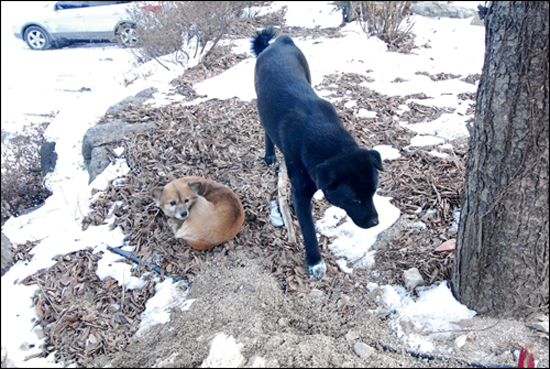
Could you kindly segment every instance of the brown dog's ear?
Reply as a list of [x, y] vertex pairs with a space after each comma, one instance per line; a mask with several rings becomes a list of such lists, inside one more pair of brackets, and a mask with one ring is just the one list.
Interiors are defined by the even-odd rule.
[[191, 181], [189, 182], [188, 183], [188, 187], [192, 190], [195, 195], [197, 195], [201, 187], [202, 183], [199, 181]]
[[151, 195], [153, 198], [157, 206], [160, 206], [160, 200], [161, 200], [164, 189], [163, 187], [156, 187], [151, 190]]

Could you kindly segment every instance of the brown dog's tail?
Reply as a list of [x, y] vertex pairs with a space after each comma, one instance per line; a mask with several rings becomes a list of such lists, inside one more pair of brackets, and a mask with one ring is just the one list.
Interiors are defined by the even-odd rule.
[[251, 39], [252, 49], [253, 54], [258, 57], [261, 52], [269, 46], [269, 42], [275, 35], [275, 30], [271, 27], [269, 27], [257, 32], [256, 36]]

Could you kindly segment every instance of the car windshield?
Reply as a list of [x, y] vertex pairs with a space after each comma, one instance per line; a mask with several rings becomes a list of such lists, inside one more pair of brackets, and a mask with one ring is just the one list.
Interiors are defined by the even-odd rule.
[[55, 8], [57, 10], [72, 9], [88, 7], [88, 2], [86, 1], [60, 1], [56, 3]]

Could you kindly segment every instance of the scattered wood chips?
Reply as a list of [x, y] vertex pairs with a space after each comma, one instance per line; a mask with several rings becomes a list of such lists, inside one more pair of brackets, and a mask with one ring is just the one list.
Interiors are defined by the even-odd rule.
[[[321, 236], [320, 244], [327, 267], [327, 276], [319, 281], [311, 281], [308, 276], [301, 232], [296, 244], [289, 243], [285, 227], [277, 228], [270, 223], [270, 202], [277, 197], [277, 167], [267, 167], [264, 161], [264, 132], [259, 121], [255, 100], [249, 103], [234, 98], [226, 100], [210, 100], [194, 106], [184, 107], [178, 104], [157, 108], [145, 106], [130, 108], [114, 116], [105, 116], [101, 122], [123, 118], [129, 123], [156, 122], [156, 128], [126, 141], [123, 146], [131, 172], [121, 181], [112, 184], [92, 206], [92, 211], [83, 222], [83, 228], [105, 224], [108, 216], [116, 216], [112, 227], [121, 227], [128, 244], [135, 247], [134, 255], [143, 261], [132, 272], [138, 277], [149, 271], [144, 262], [156, 264], [167, 273], [192, 281], [207, 260], [240, 249], [251, 258], [259, 258], [287, 293], [311, 291], [312, 286], [328, 293], [351, 291], [358, 275], [366, 275], [366, 271], [356, 269], [352, 275], [341, 272], [327, 245], [332, 241]], [[344, 125], [361, 145], [369, 149], [377, 145], [393, 145], [403, 155], [397, 160], [384, 162], [385, 171], [380, 173], [380, 194], [394, 198], [392, 202], [413, 221], [423, 221], [425, 228], [407, 227], [384, 248], [377, 251], [375, 267], [387, 283], [401, 283], [402, 271], [415, 266], [430, 283], [449, 278], [454, 253], [433, 253], [433, 249], [443, 241], [456, 236], [456, 231], [450, 230], [454, 210], [459, 207], [464, 177], [465, 145], [455, 145], [447, 160], [426, 153], [433, 148], [409, 149], [410, 140], [415, 134], [401, 127], [394, 117], [398, 106], [416, 96], [390, 97], [379, 94], [361, 85], [372, 80], [357, 73], [328, 75], [316, 89], [331, 92], [330, 98], [340, 98], [334, 104]], [[34, 301], [43, 334], [47, 337], [43, 356], [55, 350], [58, 361], [85, 367], [97, 354], [107, 355], [123, 348], [137, 329], [145, 302], [154, 292], [154, 282], [149, 282], [144, 288], [125, 291], [113, 279], [99, 280], [95, 272], [101, 253], [85, 250], [60, 257], [54, 266], [29, 277], [23, 282], [40, 286]], [[152, 188], [169, 182], [169, 176], [180, 177], [192, 175], [201, 176], [225, 184], [238, 195], [244, 206], [246, 217], [242, 230], [234, 239], [208, 251], [194, 250], [183, 241], [175, 239], [162, 211], [156, 207], [149, 193]], [[206, 63], [191, 69], [172, 83], [176, 93], [183, 94], [191, 101], [197, 97], [193, 84], [229, 68], [249, 56], [229, 54], [228, 49], [219, 48]], [[441, 110], [410, 103], [409, 121], [432, 121], [442, 114]], [[329, 204], [324, 200], [313, 202], [314, 220], [320, 219]], [[377, 112], [377, 118], [359, 118], [356, 114], [361, 109]], [[29, 260], [29, 244], [15, 252], [21, 260]], [[251, 21], [239, 26], [248, 36], [256, 25]], [[337, 38], [337, 30], [321, 30]], [[346, 108], [345, 103], [355, 100], [356, 106]], [[300, 230], [296, 217], [292, 214], [295, 229]]]

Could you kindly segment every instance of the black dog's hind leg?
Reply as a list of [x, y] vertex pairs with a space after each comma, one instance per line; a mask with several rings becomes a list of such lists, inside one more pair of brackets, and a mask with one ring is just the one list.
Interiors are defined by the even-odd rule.
[[269, 165], [276, 163], [276, 160], [275, 147], [273, 142], [265, 132], [265, 142], [266, 146], [264, 159], [268, 166]]
[[308, 271], [311, 279], [320, 279], [325, 275], [326, 267], [321, 255], [319, 248], [313, 221], [311, 207], [311, 199], [316, 189], [315, 185], [312, 181], [310, 185], [301, 190], [297, 190], [292, 185], [293, 206], [300, 225], [301, 230], [303, 235], [306, 254], [306, 259], [308, 266]]

